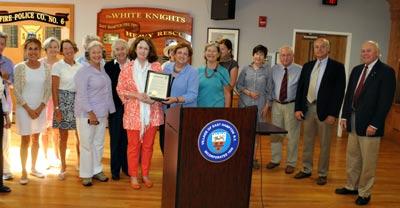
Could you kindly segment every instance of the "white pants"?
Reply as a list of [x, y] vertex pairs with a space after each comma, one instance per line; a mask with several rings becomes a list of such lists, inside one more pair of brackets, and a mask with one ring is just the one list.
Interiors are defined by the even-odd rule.
[[78, 134], [80, 139], [80, 167], [79, 176], [82, 178], [90, 178], [99, 173], [103, 171], [101, 162], [103, 154], [105, 135], [105, 130], [107, 122], [107, 117], [98, 118], [99, 124], [97, 125], [88, 125], [88, 118], [76, 118]]
[[[3, 169], [3, 174], [6, 174], [11, 173], [10, 160], [10, 150], [11, 142], [10, 144], [11, 134], [11, 128], [8, 129], [4, 128], [3, 131]], [[10, 120], [12, 120], [12, 113], [10, 113], [9, 116], [10, 116]], [[4, 123], [5, 125], [5, 120]]]

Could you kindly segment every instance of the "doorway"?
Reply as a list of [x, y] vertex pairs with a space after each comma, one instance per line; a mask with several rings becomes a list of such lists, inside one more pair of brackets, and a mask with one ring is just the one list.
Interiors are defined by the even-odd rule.
[[350, 55], [351, 43], [351, 33], [346, 33], [323, 31], [301, 30], [294, 29], [293, 44], [295, 53], [294, 62], [302, 65], [309, 61], [314, 60], [313, 49], [313, 45], [314, 41], [318, 38], [325, 38], [330, 41], [330, 52], [329, 57], [338, 61], [344, 64], [346, 69], [346, 73], [348, 76], [349, 68]]

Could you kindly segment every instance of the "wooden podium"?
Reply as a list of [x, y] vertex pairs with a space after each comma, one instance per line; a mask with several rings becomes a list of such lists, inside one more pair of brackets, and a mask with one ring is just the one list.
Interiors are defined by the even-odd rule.
[[[256, 119], [257, 109], [255, 106], [246, 108], [182, 108], [179, 106], [169, 109], [166, 114], [165, 129], [165, 138], [163, 171], [162, 208], [209, 208], [213, 207], [222, 208], [226, 207], [232, 208], [236, 207], [241, 208], [248, 207], [250, 198], [252, 170], [252, 166], [256, 128]], [[238, 131], [239, 139], [238, 147], [233, 156], [223, 162], [215, 163], [209, 161], [202, 156], [199, 149], [199, 136], [205, 126], [211, 122], [219, 119], [226, 120], [233, 124]]]

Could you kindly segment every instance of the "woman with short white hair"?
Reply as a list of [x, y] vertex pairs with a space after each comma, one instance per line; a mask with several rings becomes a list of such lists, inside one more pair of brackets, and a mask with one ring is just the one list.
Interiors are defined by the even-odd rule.
[[111, 81], [104, 69], [102, 62], [103, 58], [103, 45], [97, 41], [93, 41], [88, 46], [86, 54], [87, 61], [83, 66], [75, 75], [74, 80], [76, 89], [75, 104], [75, 114], [78, 132], [80, 140], [80, 170], [79, 175], [82, 179], [83, 186], [92, 186], [92, 178], [96, 179], [102, 182], [109, 181], [103, 172], [103, 168], [101, 163], [104, 147], [105, 131], [108, 114], [115, 112], [115, 106], [112, 98]]
[[121, 169], [128, 176], [127, 151], [127, 135], [126, 131], [123, 127], [123, 118], [124, 110], [122, 102], [117, 93], [116, 89], [118, 82], [119, 75], [123, 66], [129, 61], [128, 56], [128, 44], [125, 40], [121, 39], [117, 39], [111, 46], [112, 50], [111, 54], [113, 59], [105, 64], [105, 70], [111, 80], [112, 91], [114, 104], [115, 104], [116, 112], [109, 115], [109, 120], [108, 127], [109, 125], [110, 143], [110, 168], [113, 180], [119, 180], [120, 174]]
[[77, 62], [81, 64], [89, 62], [88, 61], [85, 54], [86, 54], [89, 44], [94, 41], [99, 41], [100, 43], [100, 38], [96, 35], [92, 34], [88, 34], [86, 35], [85, 35], [82, 41], [82, 46], [84, 50], [82, 54], [76, 59], [76, 63]]

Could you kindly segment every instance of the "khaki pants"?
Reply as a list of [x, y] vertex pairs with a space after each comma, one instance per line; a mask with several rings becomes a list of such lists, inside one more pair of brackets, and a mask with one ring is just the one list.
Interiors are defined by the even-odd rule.
[[[4, 128], [3, 131], [3, 174], [11, 174], [11, 168], [10, 163], [11, 159], [10, 156], [11, 138], [11, 128], [8, 129]], [[12, 113], [10, 113], [9, 116], [10, 116], [10, 120], [12, 120]], [[4, 119], [4, 123], [5, 125], [5, 121]], [[0, 177], [2, 177], [1, 175]]]
[[[288, 166], [296, 167], [297, 160], [298, 154], [298, 145], [300, 129], [300, 122], [295, 118], [294, 113], [294, 103], [285, 104], [281, 104], [275, 101], [272, 106], [272, 124], [285, 129], [288, 131], [287, 138], [288, 138], [287, 155], [286, 162]], [[280, 163], [282, 158], [282, 144], [283, 140], [287, 135], [282, 135], [276, 134], [271, 136], [271, 151], [272, 157], [271, 162], [276, 163]]]
[[305, 116], [304, 127], [304, 132], [303, 155], [303, 168], [304, 166], [303, 172], [308, 173], [312, 173], [313, 159], [314, 147], [315, 139], [319, 130], [320, 136], [320, 152], [318, 164], [318, 172], [319, 176], [327, 177], [329, 168], [330, 149], [333, 126], [326, 123], [318, 119], [317, 110], [316, 104], [309, 104], [308, 111]]
[[376, 166], [378, 157], [381, 138], [379, 137], [372, 137], [358, 136], [355, 131], [355, 116], [353, 113], [352, 118], [352, 131], [349, 135], [347, 147], [346, 160], [347, 183], [345, 187], [351, 190], [358, 190], [359, 196], [364, 197], [368, 197], [373, 186], [375, 178]]

